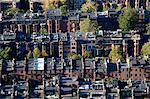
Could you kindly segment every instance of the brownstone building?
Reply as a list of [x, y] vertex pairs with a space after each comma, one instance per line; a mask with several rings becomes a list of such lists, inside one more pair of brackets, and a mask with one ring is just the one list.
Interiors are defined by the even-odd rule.
[[118, 79], [126, 81], [129, 80], [133, 81], [138, 80], [145, 80], [147, 75], [147, 73], [146, 73], [144, 68], [140, 67], [133, 66], [130, 68], [121, 68], [121, 70], [120, 71], [112, 72], [110, 75], [115, 78], [119, 78]]

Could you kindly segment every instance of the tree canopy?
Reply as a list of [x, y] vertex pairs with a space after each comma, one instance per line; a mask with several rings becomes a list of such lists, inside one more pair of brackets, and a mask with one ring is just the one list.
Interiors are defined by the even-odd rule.
[[40, 31], [41, 34], [48, 34], [47, 29], [45, 28], [41, 28]]
[[83, 57], [79, 54], [73, 53], [69, 53], [71, 54], [68, 54], [68, 58], [75, 59], [81, 59]]
[[123, 14], [124, 15], [120, 15], [118, 20], [119, 22], [119, 26], [123, 31], [127, 31], [132, 30], [134, 29], [137, 22], [138, 16], [137, 11], [134, 9], [130, 7], [129, 8], [125, 8]]
[[103, 8], [102, 12], [108, 11], [107, 10], [106, 6], [103, 6]]
[[4, 48], [0, 48], [0, 59], [9, 59], [10, 57], [11, 48], [10, 47], [6, 47]]
[[81, 10], [81, 11], [86, 12], [93, 12], [97, 11], [98, 5], [96, 2], [92, 2], [89, 0], [87, 0], [86, 3], [83, 4]]
[[83, 57], [84, 58], [89, 58], [91, 56], [91, 52], [89, 51], [85, 51]]
[[122, 52], [120, 46], [116, 45], [114, 45], [113, 44], [112, 49], [109, 54], [109, 58], [110, 58], [112, 62], [116, 62], [114, 61], [124, 58], [122, 56]]
[[146, 6], [148, 7], [145, 9], [150, 10], [150, 6]]
[[45, 0], [43, 1], [44, 9], [45, 10], [49, 9], [53, 9], [60, 8], [61, 10], [63, 15], [66, 15], [67, 13], [67, 4], [66, 0]]
[[44, 48], [43, 50], [42, 48], [42, 53], [41, 53], [43, 57], [47, 57], [48, 55], [46, 51], [46, 48]]
[[150, 41], [146, 43], [142, 46], [142, 47], [141, 54], [142, 52], [142, 56], [150, 55]]
[[6, 10], [6, 13], [10, 13], [13, 14], [21, 12], [25, 12], [24, 11], [17, 8], [8, 8], [10, 9]]
[[49, 3], [49, 9], [51, 7], [55, 8], [59, 8], [61, 6], [66, 5], [66, 0], [50, 0]]
[[35, 47], [37, 48], [34, 48], [33, 53], [34, 58], [39, 58], [41, 55], [41, 50], [40, 52], [39, 48]]
[[88, 19], [90, 18], [86, 18], [82, 21], [80, 21], [80, 32], [96, 32], [98, 28], [98, 24], [97, 21], [93, 20]]
[[146, 30], [147, 30], [146, 34], [150, 34], [150, 24], [149, 22], [146, 26]]

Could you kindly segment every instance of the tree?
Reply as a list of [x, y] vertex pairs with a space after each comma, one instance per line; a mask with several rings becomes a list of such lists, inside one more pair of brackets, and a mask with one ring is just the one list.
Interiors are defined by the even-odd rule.
[[141, 54], [142, 52], [142, 56], [150, 55], [150, 41], [146, 43], [142, 46], [142, 47]]
[[60, 8], [63, 14], [66, 14], [67, 12], [67, 5], [66, 0], [43, 0], [44, 10], [51, 9], [53, 9]]
[[150, 24], [149, 22], [146, 26], [146, 30], [147, 30], [146, 34], [150, 34]]
[[37, 48], [34, 48], [33, 53], [34, 58], [39, 58], [41, 55], [41, 50], [40, 52], [39, 48], [35, 47]]
[[13, 14], [21, 12], [22, 12], [24, 11], [17, 8], [9, 8], [8, 11], [7, 9], [5, 13], [9, 13]]
[[105, 5], [103, 5], [103, 9], [102, 12], [108, 11], [107, 10], [107, 9]]
[[84, 58], [89, 58], [91, 56], [91, 52], [89, 51], [85, 51], [83, 57]]
[[46, 51], [47, 50], [42, 50], [42, 55], [43, 57], [47, 57], [48, 55]]
[[62, 15], [67, 15], [68, 12], [67, 11], [68, 7], [67, 9], [67, 5], [62, 5], [61, 7], [60, 5], [61, 12], [62, 10]]
[[115, 78], [109, 77], [108, 78], [104, 78], [104, 82], [107, 84], [112, 84], [113, 83], [113, 79]]
[[120, 46], [116, 45], [114, 45], [113, 44], [112, 49], [109, 54], [109, 58], [113, 61], [111, 62], [114, 62], [119, 59], [120, 59], [124, 58], [122, 56], [122, 52]]
[[150, 10], [150, 6], [146, 6], [148, 7], [145, 9]]
[[41, 28], [40, 31], [41, 34], [48, 34], [47, 29], [45, 28]]
[[87, 0], [86, 3], [83, 4], [81, 10], [81, 11], [86, 12], [93, 12], [97, 11], [98, 5], [96, 2], [92, 2], [89, 0]]
[[73, 53], [69, 53], [68, 56], [68, 58], [75, 59], [81, 59], [83, 57], [79, 54]]
[[9, 47], [4, 47], [6, 48], [1, 48], [0, 51], [0, 59], [9, 59], [10, 57], [11, 48]]
[[61, 9], [63, 15], [66, 15], [67, 13], [67, 6], [68, 8], [66, 1], [67, 0], [46, 0], [44, 1], [43, 2], [44, 8], [45, 10], [50, 9], [57, 9], [57, 8]]
[[124, 11], [123, 15], [120, 15], [118, 20], [119, 22], [119, 26], [123, 31], [127, 31], [132, 30], [134, 29], [137, 22], [138, 16], [137, 11], [136, 10], [129, 7], [129, 8], [124, 9]]
[[80, 22], [80, 32], [96, 32], [98, 29], [98, 25], [97, 21], [93, 20], [88, 19], [90, 18], [85, 18], [84, 20]]

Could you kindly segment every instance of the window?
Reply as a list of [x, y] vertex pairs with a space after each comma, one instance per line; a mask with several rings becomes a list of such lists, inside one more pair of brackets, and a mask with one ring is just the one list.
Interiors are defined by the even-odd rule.
[[72, 43], [72, 45], [75, 45], [75, 43]]
[[72, 49], [75, 49], [75, 47], [72, 47]]
[[128, 77], [128, 73], [126, 76]]
[[117, 74], [114, 75], [117, 76]]

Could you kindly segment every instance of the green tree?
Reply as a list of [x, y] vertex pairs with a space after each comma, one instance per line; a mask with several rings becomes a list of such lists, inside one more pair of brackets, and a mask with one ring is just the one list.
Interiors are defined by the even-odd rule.
[[47, 29], [45, 28], [41, 28], [40, 31], [41, 34], [48, 34]]
[[61, 7], [60, 5], [61, 12], [62, 10], [62, 15], [67, 15], [68, 12], [67, 11], [68, 7], [67, 9], [67, 5], [62, 5]]
[[4, 47], [6, 48], [1, 48], [0, 51], [0, 59], [9, 59], [10, 57], [11, 48], [9, 47]]
[[9, 13], [13, 14], [21, 12], [25, 12], [24, 11], [17, 8], [9, 8], [8, 11], [7, 9], [5, 13]]
[[81, 59], [83, 57], [79, 54], [73, 53], [69, 53], [68, 56], [68, 58], [75, 59]]
[[41, 55], [41, 50], [40, 52], [39, 48], [35, 47], [37, 48], [34, 48], [33, 53], [34, 58], [39, 58]]
[[146, 26], [146, 30], [147, 30], [146, 34], [150, 34], [150, 24], [149, 22]]
[[89, 0], [87, 0], [86, 3], [83, 4], [81, 10], [81, 11], [86, 12], [93, 12], [97, 11], [98, 5], [96, 2], [92, 2]]
[[50, 0], [49, 3], [49, 8], [52, 9], [60, 8], [62, 12], [63, 15], [67, 15], [67, 5], [66, 0]]
[[109, 77], [108, 78], [104, 78], [104, 82], [107, 84], [112, 84], [113, 83], [113, 79], [115, 78]]
[[43, 57], [47, 57], [48, 55], [46, 51], [47, 50], [42, 50], [42, 55]]
[[145, 9], [150, 10], [150, 6], [146, 6], [148, 7]]
[[89, 58], [91, 56], [91, 52], [89, 51], [85, 51], [83, 57], [84, 58]]
[[103, 12], [107, 11], [107, 9], [105, 5], [103, 7], [102, 13]]
[[98, 29], [98, 25], [97, 21], [93, 20], [88, 19], [90, 18], [85, 18], [84, 20], [80, 22], [80, 32], [96, 32]]
[[49, 5], [49, 9], [56, 9], [54, 5], [50, 4], [52, 5]]
[[129, 8], [124, 9], [124, 11], [123, 15], [120, 15], [118, 20], [119, 22], [119, 26], [123, 31], [127, 31], [132, 30], [134, 29], [137, 22], [138, 16], [137, 11], [136, 10], [129, 7]]
[[114, 45], [113, 44], [112, 49], [109, 54], [109, 58], [113, 61], [111, 62], [114, 62], [119, 59], [120, 59], [124, 58], [122, 56], [122, 52], [120, 46], [116, 45]]
[[142, 46], [142, 47], [141, 54], [142, 52], [142, 56], [150, 55], [150, 41], [146, 43]]
[[59, 8], [61, 9], [62, 13], [62, 15], [67, 15], [68, 12], [67, 11], [68, 7], [67, 2], [67, 0], [60, 0], [60, 4]]

